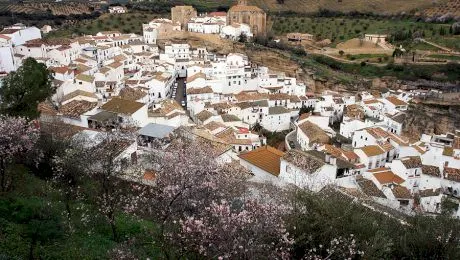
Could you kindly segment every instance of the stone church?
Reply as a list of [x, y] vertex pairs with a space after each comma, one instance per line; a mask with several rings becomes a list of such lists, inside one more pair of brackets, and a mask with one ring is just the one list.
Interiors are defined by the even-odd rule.
[[239, 0], [237, 5], [231, 7], [227, 15], [227, 24], [231, 25], [235, 23], [242, 23], [247, 24], [251, 27], [251, 31], [255, 36], [262, 35], [262, 36], [266, 35], [267, 25], [266, 26], [267, 20], [267, 16], [265, 12], [260, 8], [256, 6], [247, 6], [247, 0]]

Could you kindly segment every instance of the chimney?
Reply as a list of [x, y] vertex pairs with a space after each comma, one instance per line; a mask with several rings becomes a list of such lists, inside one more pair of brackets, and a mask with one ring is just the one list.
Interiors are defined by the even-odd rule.
[[332, 165], [336, 165], [337, 158], [332, 156], [330, 158], [330, 164]]
[[444, 168], [448, 167], [449, 166], [449, 162], [447, 161], [445, 161], [444, 164]]

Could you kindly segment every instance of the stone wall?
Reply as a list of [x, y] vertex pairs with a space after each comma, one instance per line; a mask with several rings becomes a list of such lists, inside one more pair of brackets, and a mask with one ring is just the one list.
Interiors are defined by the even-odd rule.
[[172, 8], [171, 9], [171, 16], [173, 23], [179, 22], [181, 25], [181, 29], [183, 30], [187, 30], [187, 25], [191, 18], [197, 17], [197, 11], [191, 6], [176, 6]]

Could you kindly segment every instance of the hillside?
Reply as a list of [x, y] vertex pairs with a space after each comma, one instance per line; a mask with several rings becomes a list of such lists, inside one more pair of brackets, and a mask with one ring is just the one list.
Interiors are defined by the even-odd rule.
[[[359, 12], [371, 12], [381, 14], [391, 14], [404, 12], [408, 12], [414, 10], [421, 10], [426, 8], [430, 8], [433, 10], [428, 14], [433, 15], [437, 15], [439, 11], [446, 11], [442, 7], [448, 2], [460, 2], [457, 0], [440, 0], [436, 1], [426, 0], [370, 0], [366, 1], [358, 0], [285, 0], [283, 4], [278, 4], [276, 0], [250, 0], [250, 2], [272, 12], [294, 11], [295, 12], [310, 13], [319, 11], [321, 9], [325, 9], [333, 11], [344, 12], [358, 11]], [[438, 9], [435, 7], [441, 7]]]
[[54, 15], [66, 15], [90, 13], [100, 6], [98, 5], [85, 3], [71, 2], [62, 3], [36, 2], [15, 3], [5, 2], [0, 1], [0, 12], [22, 13], [31, 14], [35, 14], [46, 13]]

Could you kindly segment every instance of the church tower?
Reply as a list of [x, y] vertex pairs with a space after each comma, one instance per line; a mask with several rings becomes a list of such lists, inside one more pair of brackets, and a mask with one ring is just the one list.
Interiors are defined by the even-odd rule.
[[247, 6], [247, 0], [238, 0], [238, 5], [243, 6]]

